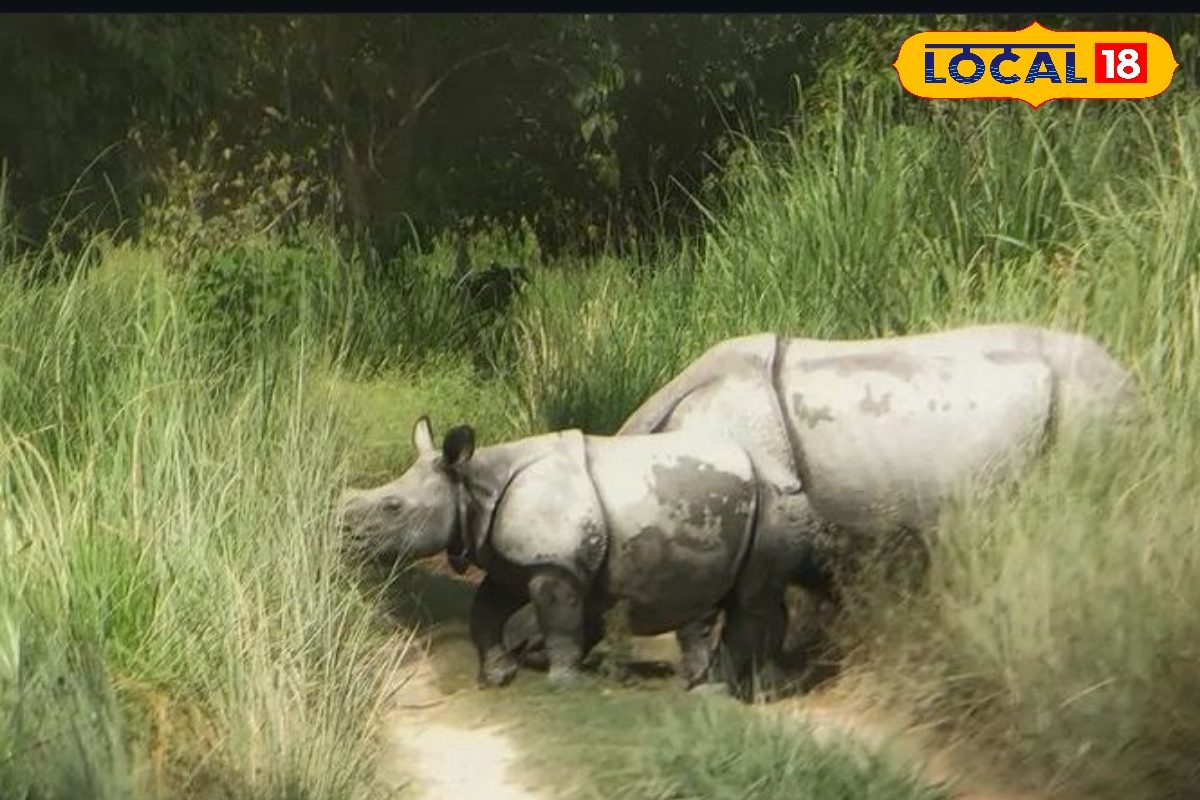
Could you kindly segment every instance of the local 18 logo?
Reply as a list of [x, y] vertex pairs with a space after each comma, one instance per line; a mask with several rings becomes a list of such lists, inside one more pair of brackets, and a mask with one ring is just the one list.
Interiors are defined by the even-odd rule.
[[1167, 89], [1178, 66], [1169, 43], [1149, 32], [1052, 31], [1035, 22], [1021, 31], [931, 31], [910, 36], [902, 45], [893, 65], [905, 90], [925, 99], [1019, 99], [1036, 108], [1052, 99], [1139, 99], [1155, 96]]

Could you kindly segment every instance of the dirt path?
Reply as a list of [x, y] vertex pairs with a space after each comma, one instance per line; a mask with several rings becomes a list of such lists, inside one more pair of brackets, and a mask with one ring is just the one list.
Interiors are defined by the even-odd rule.
[[516, 776], [517, 749], [500, 726], [474, 727], [450, 718], [446, 711], [450, 696], [440, 689], [431, 659], [421, 655], [392, 696], [392, 707], [384, 719], [382, 731], [381, 776], [390, 789], [412, 789], [411, 796], [426, 800], [542, 800], [542, 796], [520, 782]]
[[[390, 788], [403, 789], [403, 796], [426, 800], [549, 800], [551, 795], [522, 773], [520, 749], [497, 713], [484, 712], [476, 698], [474, 653], [461, 620], [466, 610], [447, 603], [449, 614], [429, 624], [433, 639], [428, 648], [414, 647], [410, 668], [401, 670], [401, 682], [394, 690], [381, 729], [381, 777]], [[757, 707], [763, 712], [793, 718], [812, 730], [819, 742], [848, 739], [871, 751], [887, 750], [917, 767], [930, 784], [949, 787], [955, 800], [1052, 800], [1047, 796], [1003, 791], [1003, 778], [966, 749], [953, 747], [898, 714], [886, 714], [862, 701], [872, 693], [851, 679], [841, 679], [823, 689]], [[678, 652], [673, 636], [634, 637], [630, 654], [636, 662], [678, 665]], [[447, 585], [455, 591], [467, 588], [456, 579]]]
[[[394, 693], [382, 727], [381, 777], [390, 788], [406, 790], [404, 796], [427, 800], [550, 800], [520, 772], [520, 750], [503, 725], [488, 717], [463, 713], [471, 707], [470, 688], [447, 692], [441, 685], [433, 660], [421, 654]], [[870, 709], [844, 687], [836, 686], [758, 707], [764, 712], [797, 719], [813, 732], [818, 742], [833, 744], [848, 739], [871, 751], [886, 749], [917, 766], [930, 783], [950, 787], [956, 800], [1051, 800], [1043, 795], [1015, 793], [997, 788], [995, 777], [970, 762], [970, 756], [952, 747], [937, 744], [931, 736], [901, 718]], [[647, 660], [664, 661], [673, 657], [674, 641], [665, 637], [643, 641], [636, 655]]]

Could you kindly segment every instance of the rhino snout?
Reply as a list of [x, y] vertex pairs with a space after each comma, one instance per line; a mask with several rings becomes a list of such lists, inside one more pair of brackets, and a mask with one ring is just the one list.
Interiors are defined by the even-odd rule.
[[362, 494], [354, 490], [346, 490], [340, 497], [337, 504], [337, 519], [338, 529], [343, 538], [343, 548], [352, 553], [368, 550], [371, 541], [378, 531], [376, 516], [368, 504], [363, 502]]
[[340, 530], [344, 533], [350, 533], [358, 516], [359, 494], [356, 490], [344, 490], [336, 502], [336, 516]]
[[366, 561], [391, 560], [400, 556], [404, 548], [401, 539], [397, 534], [396, 515], [396, 501], [392, 498], [380, 498], [375, 494], [358, 490], [346, 490], [339, 498], [337, 508], [337, 525], [341, 537], [340, 544], [344, 556], [355, 561]]

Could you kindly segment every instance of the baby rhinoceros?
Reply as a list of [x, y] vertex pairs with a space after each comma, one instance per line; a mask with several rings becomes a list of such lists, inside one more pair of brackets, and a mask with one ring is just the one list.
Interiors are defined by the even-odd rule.
[[[738, 579], [752, 542], [757, 503], [757, 481], [750, 459], [737, 443], [710, 432], [680, 432], [605, 438], [570, 429], [474, 450], [474, 431], [468, 426], [453, 427], [436, 450], [429, 421], [422, 416], [413, 429], [416, 462], [400, 479], [371, 490], [349, 490], [342, 500], [343, 526], [361, 555], [424, 558], [445, 551], [458, 571], [473, 562], [487, 573], [473, 600], [470, 625], [480, 661], [480, 682], [486, 685], [505, 685], [517, 671], [517, 662], [502, 642], [505, 623], [525, 602], [531, 602], [547, 649], [550, 681], [560, 683], [574, 678], [583, 657], [599, 638], [598, 620], [615, 602], [626, 601], [632, 634], [653, 635], [682, 628], [720, 607], [727, 612], [722, 634], [723, 663], [745, 670], [756, 656], [763, 635], [755, 628], [762, 616], [753, 599], [739, 597]], [[693, 673], [689, 684], [704, 679]]]

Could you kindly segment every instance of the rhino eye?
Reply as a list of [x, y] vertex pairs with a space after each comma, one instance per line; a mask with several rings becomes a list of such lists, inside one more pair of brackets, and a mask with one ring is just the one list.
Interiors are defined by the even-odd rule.
[[398, 511], [402, 509], [403, 505], [401, 501], [395, 498], [386, 498], [382, 504], [385, 510], [392, 512]]

